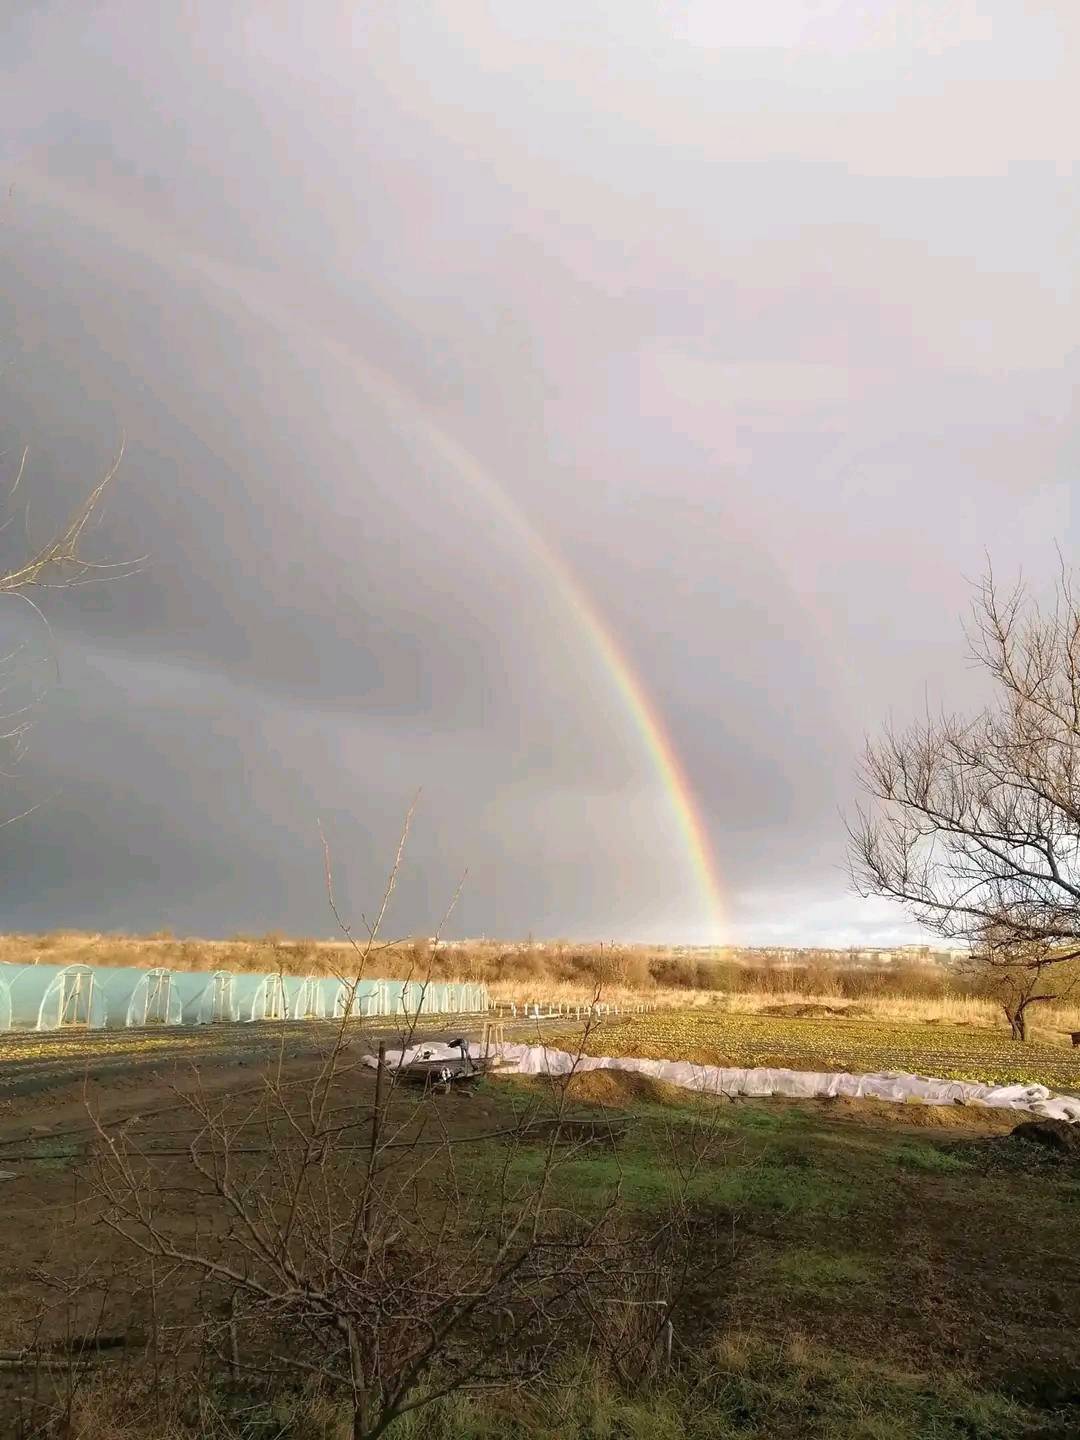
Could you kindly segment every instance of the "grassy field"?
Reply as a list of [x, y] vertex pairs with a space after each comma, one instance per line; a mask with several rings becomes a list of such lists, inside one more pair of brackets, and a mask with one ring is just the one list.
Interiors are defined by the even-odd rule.
[[[646, 989], [616, 984], [603, 986], [602, 999], [614, 1005], [631, 1007], [645, 999], [658, 1009], [701, 1010], [753, 1014], [808, 1008], [837, 1011], [853, 1019], [870, 1017], [889, 1022], [941, 1023], [1007, 1031], [1001, 1006], [986, 997], [946, 989], [942, 991], [867, 993], [855, 1000], [836, 991], [785, 988], [782, 979], [768, 988], [711, 989], [650, 987]], [[488, 990], [495, 1003], [523, 1006], [578, 1005], [592, 999], [579, 983], [561, 982], [529, 987], [514, 981], [488, 980]], [[1080, 1004], [1061, 1004], [1033, 1008], [1030, 1017], [1030, 1031], [1051, 1043], [1068, 1044], [1070, 1032], [1080, 1030]]]
[[[743, 1067], [780, 1067], [800, 1070], [863, 1073], [898, 1071], [990, 1083], [1037, 1083], [1080, 1094], [1080, 1051], [1034, 1042], [1018, 1044], [1004, 1031], [924, 1023], [891, 1023], [871, 1018], [770, 1016], [699, 1009], [603, 1018], [583, 1041], [586, 1054], [684, 1060], [700, 1064]], [[575, 1052], [582, 1044], [582, 1025], [550, 1020], [538, 1022], [535, 1031], [545, 1044]]]
[[[702, 1217], [701, 1282], [689, 1285], [682, 1332], [688, 1365], [681, 1382], [639, 1414], [612, 1420], [612, 1435], [859, 1437], [863, 1440], [1064, 1435], [1080, 1424], [1080, 1374], [1066, 1331], [1080, 1319], [1080, 1278], [1061, 1264], [1072, 1252], [1080, 1193], [1076, 1165], [1000, 1134], [1002, 1116], [985, 1116], [986, 1134], [973, 1134], [957, 1116], [958, 1130], [909, 1130], [904, 1110], [870, 1102], [748, 1103], [723, 1108], [635, 1078], [619, 1095], [619, 1079], [603, 1098], [634, 1121], [617, 1152], [570, 1153], [556, 1172], [560, 1198], [579, 1211], [598, 1210], [616, 1193], [641, 1214], [663, 1214], [673, 1181], [673, 1157], [688, 1153], [705, 1126], [717, 1141], [698, 1165], [688, 1193]], [[1008, 1249], [1002, 1230], [979, 1217], [1028, 1216], [1020, 1264]], [[566, 1397], [569, 1434], [593, 1435], [582, 1410]], [[583, 1105], [593, 1086], [612, 1087], [613, 1077], [580, 1076]], [[524, 1176], [538, 1161], [528, 1155], [517, 1162]]]
[[[1080, 1274], [1072, 1262], [1080, 1200], [1077, 1161], [1008, 1135], [1013, 1116], [946, 1110], [919, 1129], [905, 1108], [870, 1102], [717, 1102], [633, 1076], [591, 1073], [571, 1082], [568, 1115], [593, 1127], [587, 1140], [560, 1144], [549, 1178], [552, 1204], [586, 1217], [618, 1203], [626, 1232], [655, 1233], [681, 1194], [680, 1224], [692, 1226], [694, 1264], [677, 1292], [671, 1369], [657, 1376], [620, 1375], [568, 1334], [542, 1375], [523, 1386], [503, 1386], [441, 1400], [390, 1427], [391, 1440], [872, 1440], [1067, 1440], [1080, 1432], [1080, 1376], [1074, 1339], [1080, 1319]], [[206, 1440], [342, 1440], [341, 1405], [324, 1393], [286, 1386], [270, 1396], [256, 1385], [205, 1390], [171, 1376], [158, 1392], [145, 1359], [121, 1356], [81, 1384], [66, 1435], [73, 1440]], [[22, 1164], [6, 1195], [10, 1243], [0, 1273], [12, 1301], [5, 1327], [7, 1344], [46, 1257], [79, 1241], [79, 1265], [108, 1266], [110, 1235], [70, 1201], [74, 1174], [87, 1163], [79, 1143], [52, 1144], [40, 1135], [41, 1162]], [[461, 1140], [502, 1131], [527, 1108], [547, 1109], [558, 1097], [543, 1081], [488, 1080], [471, 1096], [439, 1101], [440, 1127]], [[467, 1182], [481, 1192], [499, 1183], [528, 1192], [544, 1167], [544, 1144], [508, 1147], [499, 1140], [468, 1146]], [[161, 1160], [156, 1169], [165, 1224], [183, 1226], [189, 1204], [183, 1160]], [[141, 1145], [175, 1144], [175, 1105], [154, 1120], [159, 1095], [130, 1093], [124, 1103], [142, 1113]], [[172, 1287], [159, 1298], [164, 1326], [182, 1324], [183, 1287]], [[198, 1391], [215, 1424], [193, 1418], [189, 1400]], [[72, 1119], [45, 1110], [64, 1132]]]

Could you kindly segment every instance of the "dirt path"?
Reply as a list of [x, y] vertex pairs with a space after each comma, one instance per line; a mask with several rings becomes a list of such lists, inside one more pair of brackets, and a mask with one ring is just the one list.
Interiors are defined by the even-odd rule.
[[[4, 1166], [4, 1152], [72, 1127], [84, 1132], [89, 1123], [88, 1111], [109, 1122], [176, 1104], [177, 1095], [199, 1088], [205, 1093], [237, 1092], [258, 1085], [269, 1066], [294, 1076], [312, 1073], [339, 1034], [334, 1022], [307, 1022], [292, 1024], [241, 1025], [142, 1031], [7, 1035], [0, 1047], [0, 1169]], [[381, 1039], [400, 1044], [401, 1028], [367, 1022], [348, 1033], [345, 1066], [356, 1066], [362, 1054], [374, 1050]], [[436, 1018], [415, 1033], [414, 1040], [464, 1035], [476, 1042], [482, 1022], [476, 1017]]]
[[[0, 1106], [10, 1097], [27, 1094], [76, 1078], [92, 1078], [177, 1065], [205, 1067], [231, 1063], [243, 1065], [324, 1052], [339, 1032], [336, 1022], [305, 1021], [116, 1031], [10, 1033], [0, 1037]], [[480, 1033], [481, 1017], [434, 1017], [416, 1029], [415, 1038], [462, 1034], [474, 1038]], [[374, 1047], [380, 1039], [400, 1040], [401, 1025], [366, 1021], [349, 1028], [348, 1044]]]

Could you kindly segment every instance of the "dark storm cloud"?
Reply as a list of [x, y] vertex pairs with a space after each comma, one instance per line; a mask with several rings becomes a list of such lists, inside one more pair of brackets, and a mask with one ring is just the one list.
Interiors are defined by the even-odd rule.
[[728, 6], [585, 5], [191, 6], [170, 19], [135, 4], [31, 6], [4, 25], [0, 158], [14, 187], [0, 218], [5, 446], [31, 445], [32, 522], [46, 528], [127, 438], [124, 465], [100, 543], [112, 552], [153, 554], [137, 580], [55, 602], [63, 673], [12, 801], [57, 795], [5, 838], [10, 924], [172, 925], [181, 930], [326, 929], [315, 815], [336, 834], [351, 902], [369, 904], [414, 787], [426, 786], [395, 919], [402, 930], [431, 926], [468, 862], [458, 930], [706, 937], [708, 922], [662, 783], [580, 624], [527, 535], [449, 461], [438, 431], [473, 456], [581, 580], [649, 690], [690, 776], [720, 862], [734, 933], [765, 938], [892, 933], [896, 918], [846, 896], [838, 809], [851, 803], [853, 761], [863, 729], [935, 696], [973, 702], [958, 623], [983, 555], [1044, 570], [1055, 538], [1070, 546], [1077, 453], [1073, 8], [974, 4], [777, 6], [736, 16]]

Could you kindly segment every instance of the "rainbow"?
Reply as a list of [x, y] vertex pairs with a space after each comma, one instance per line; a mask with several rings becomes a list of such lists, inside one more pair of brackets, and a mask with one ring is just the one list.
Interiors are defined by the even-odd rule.
[[[469, 486], [483, 495], [487, 503], [517, 532], [524, 545], [554, 584], [562, 603], [599, 658], [617, 697], [630, 717], [662, 783], [698, 889], [712, 942], [718, 944], [725, 931], [725, 914], [714, 853], [690, 780], [655, 703], [602, 613], [560, 555], [513, 500], [468, 451], [429, 418], [413, 398], [402, 396], [396, 384], [378, 371], [380, 388], [391, 387], [391, 393], [382, 397], [387, 403], [404, 404], [422, 427], [428, 443]], [[341, 358], [352, 365], [365, 364], [333, 338], [320, 334], [321, 343], [344, 352]]]
[[358, 376], [369, 394], [377, 395], [384, 408], [419, 426], [430, 448], [504, 520], [553, 583], [565, 609], [598, 656], [615, 693], [633, 722], [665, 791], [691, 867], [712, 941], [717, 944], [725, 931], [724, 910], [715, 857], [691, 783], [655, 703], [602, 613], [558, 552], [512, 498], [458, 441], [446, 433], [411, 395], [337, 339], [321, 331], [306, 332]]
[[663, 784], [703, 901], [712, 943], [718, 943], [725, 932], [725, 914], [712, 845], [689, 778], [658, 709], [598, 608], [569, 570], [562, 559], [538, 534], [533, 545], [599, 656], [640, 737]]
[[712, 944], [720, 941], [725, 931], [725, 913], [715, 856], [694, 790], [658, 708], [602, 613], [562, 558], [529, 517], [465, 447], [442, 428], [419, 401], [383, 371], [334, 336], [311, 326], [302, 315], [287, 309], [259, 284], [258, 277], [199, 253], [177, 247], [168, 232], [142, 217], [34, 173], [18, 180], [34, 197], [108, 236], [114, 243], [160, 265], [166, 255], [174, 266], [195, 275], [222, 298], [242, 306], [287, 335], [299, 332], [356, 377], [364, 390], [404, 423], [419, 429], [429, 447], [509, 525], [549, 579], [575, 626], [587, 639], [641, 741], [666, 794], [671, 814], [682, 840]]

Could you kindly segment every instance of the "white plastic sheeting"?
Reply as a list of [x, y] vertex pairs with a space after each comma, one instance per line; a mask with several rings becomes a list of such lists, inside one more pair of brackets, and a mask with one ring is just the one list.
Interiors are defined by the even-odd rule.
[[[680, 1061], [617, 1057], [578, 1056], [540, 1046], [504, 1044], [497, 1051], [501, 1070], [512, 1073], [559, 1076], [574, 1072], [607, 1069], [636, 1073], [702, 1093], [732, 1097], [869, 1098], [900, 1103], [957, 1104], [1027, 1111], [1043, 1117], [1080, 1123], [1080, 1097], [1057, 1094], [1038, 1084], [997, 1086], [899, 1073], [854, 1075], [843, 1072], [806, 1072], [775, 1068], [744, 1068], [705, 1066]], [[424, 1054], [426, 1058], [458, 1058], [458, 1052], [440, 1044], [427, 1044], [402, 1051], [387, 1051], [387, 1062], [395, 1067]], [[377, 1065], [375, 1056], [366, 1056], [366, 1064]]]

